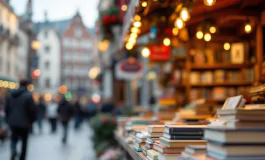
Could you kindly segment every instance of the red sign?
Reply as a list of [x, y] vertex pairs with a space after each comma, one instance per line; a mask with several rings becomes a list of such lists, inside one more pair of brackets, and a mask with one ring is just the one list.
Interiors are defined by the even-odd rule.
[[142, 63], [133, 58], [129, 58], [129, 59], [122, 61], [121, 62], [117, 64], [116, 69], [116, 74], [117, 78], [124, 79], [131, 79], [138, 78], [142, 76], [143, 76], [143, 67]]
[[166, 61], [170, 59], [170, 55], [171, 51], [169, 46], [161, 45], [151, 45], [150, 48], [150, 60], [155, 61]]

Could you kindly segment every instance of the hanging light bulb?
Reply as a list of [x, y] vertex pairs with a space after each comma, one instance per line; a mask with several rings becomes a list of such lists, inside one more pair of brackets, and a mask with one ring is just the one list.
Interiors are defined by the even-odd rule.
[[224, 46], [223, 46], [225, 50], [228, 50], [226, 51], [230, 50], [230, 46], [231, 47], [229, 43], [224, 43]]
[[165, 46], [169, 46], [171, 43], [170, 39], [169, 38], [165, 38], [163, 41], [163, 43]]
[[136, 33], [140, 30], [136, 27], [133, 27], [131, 30], [132, 33]]
[[183, 21], [188, 21], [190, 18], [190, 14], [187, 8], [185, 7], [183, 8], [182, 8], [180, 12], [180, 16]]
[[138, 28], [142, 26], [140, 25], [142, 25], [140, 21], [136, 21], [135, 23], [134, 21], [134, 25], [133, 23], [134, 27], [138, 27]]
[[177, 28], [173, 28], [172, 31], [173, 35], [176, 36], [178, 35], [179, 31], [179, 29]]
[[211, 39], [211, 34], [210, 33], [206, 33], [204, 36], [204, 40], [207, 42], [209, 42]]
[[128, 5], [122, 5], [121, 9], [122, 11], [126, 11], [128, 7], [126, 6]]
[[215, 26], [211, 26], [209, 29], [210, 33], [214, 34], [214, 32], [215, 34], [217, 30]]
[[246, 22], [244, 29], [245, 27], [245, 32], [247, 33], [251, 33], [252, 29], [252, 27], [248, 21], [247, 24]]
[[138, 37], [137, 33], [132, 33], [131, 32], [130, 37], [136, 39]]
[[130, 37], [128, 41], [128, 43], [136, 44], [134, 43], [136, 43], [136, 39], [132, 37]]
[[147, 2], [145, 1], [144, 2], [143, 1], [141, 5], [143, 6], [141, 7], [146, 7], [147, 6]]
[[131, 50], [133, 48], [133, 44], [131, 43], [127, 43], [126, 45], [126, 49], [129, 50]]
[[196, 35], [197, 39], [202, 39], [204, 36], [203, 32], [200, 30], [198, 31], [197, 31]]
[[136, 20], [134, 21], [140, 21], [141, 20], [141, 16], [139, 15], [135, 15], [134, 19]]
[[216, 2], [216, 0], [204, 0], [204, 4], [207, 6], [213, 6]]
[[141, 51], [142, 57], [147, 58], [148, 58], [150, 54], [150, 50], [146, 47], [144, 49], [143, 47], [142, 53]]
[[177, 18], [175, 22], [175, 27], [178, 27], [176, 28], [181, 29], [185, 27], [185, 24], [181, 18]]

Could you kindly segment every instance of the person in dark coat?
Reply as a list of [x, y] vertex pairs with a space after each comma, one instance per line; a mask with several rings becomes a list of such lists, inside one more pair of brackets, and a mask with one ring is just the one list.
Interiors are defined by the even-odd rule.
[[88, 119], [90, 119], [96, 115], [97, 109], [97, 104], [96, 103], [91, 100], [93, 99], [90, 99], [88, 103]]
[[11, 137], [11, 160], [15, 160], [17, 155], [17, 151], [16, 149], [18, 140], [21, 139], [22, 141], [22, 148], [20, 158], [20, 160], [25, 160], [26, 156], [27, 148], [27, 143], [30, 129], [33, 123], [36, 119], [36, 111], [37, 109], [32, 96], [32, 93], [27, 90], [27, 86], [29, 85], [29, 81], [25, 80], [21, 80], [20, 82], [20, 86], [18, 89], [10, 91], [7, 98], [6, 103], [5, 109], [7, 122], [11, 129], [12, 134]]
[[106, 99], [105, 102], [104, 101], [101, 107], [101, 113], [108, 113], [112, 114], [114, 110], [115, 109], [114, 104], [113, 104], [111, 99]]
[[68, 124], [72, 117], [74, 113], [74, 110], [72, 106], [65, 98], [66, 97], [63, 97], [59, 104], [58, 111], [59, 117], [61, 122], [63, 126], [63, 135], [62, 142], [65, 144], [67, 141], [68, 129]]
[[37, 120], [40, 133], [42, 133], [43, 120], [44, 120], [46, 112], [46, 105], [44, 101], [44, 97], [42, 95], [39, 100], [39, 102], [37, 106]]
[[82, 110], [81, 104], [80, 103], [80, 99], [78, 98], [75, 103], [74, 105], [75, 109], [75, 128], [76, 130], [79, 129], [81, 124], [83, 120], [83, 116], [84, 114]]

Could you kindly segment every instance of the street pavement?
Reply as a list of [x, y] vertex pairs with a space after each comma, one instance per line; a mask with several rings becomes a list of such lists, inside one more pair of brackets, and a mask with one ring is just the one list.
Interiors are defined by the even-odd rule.
[[[36, 125], [34, 127], [34, 134], [30, 136], [29, 141], [27, 156], [27, 160], [95, 160], [95, 154], [93, 150], [93, 145], [90, 139], [92, 135], [92, 132], [85, 121], [79, 131], [74, 131], [72, 123], [69, 127], [68, 143], [64, 146], [61, 141], [62, 133], [61, 125], [58, 123], [58, 130], [56, 134], [50, 134], [50, 129], [48, 123], [45, 122], [42, 134], [40, 134]], [[0, 160], [10, 160], [10, 141], [8, 140], [2, 144], [0, 143]], [[20, 149], [20, 144], [17, 148]]]

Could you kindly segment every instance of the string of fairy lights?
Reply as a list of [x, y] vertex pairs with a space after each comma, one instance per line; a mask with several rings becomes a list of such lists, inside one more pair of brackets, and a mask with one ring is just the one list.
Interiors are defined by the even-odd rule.
[[[191, 8], [186, 5], [184, 5], [188, 2], [192, 3], [196, 1], [197, 0], [180, 0], [180, 2], [177, 6], [175, 10], [175, 14], [177, 15], [174, 21], [174, 26], [172, 30], [172, 35], [177, 36], [178, 36], [180, 30], [186, 27], [186, 22], [190, 20], [190, 14]], [[137, 39], [141, 31], [140, 27], [142, 26], [142, 22], [141, 21], [142, 19], [140, 15], [135, 15], [132, 21], [132, 26], [129, 32], [129, 33], [125, 39], [126, 45], [125, 43], [125, 48], [128, 50], [132, 50], [133, 48], [136, 44]], [[200, 25], [197, 27], [196, 38], [200, 40], [203, 40], [207, 42], [211, 41], [212, 37], [212, 35], [216, 33], [218, 29], [217, 28], [213, 23], [208, 23], [210, 24], [204, 25], [205, 26]], [[246, 23], [244, 28], [246, 33], [248, 34], [252, 32], [252, 27], [248, 19], [247, 18]], [[204, 5], [209, 7], [215, 5], [217, 0], [204, 0]], [[140, 7], [146, 8], [149, 5], [151, 5], [152, 1], [142, 0], [140, 3]], [[150, 54], [148, 47], [144, 47], [142, 51], [142, 56], [147, 58]], [[166, 46], [170, 46], [171, 42], [170, 38], [164, 36], [163, 43]], [[227, 41], [225, 44], [224, 42], [224, 47], [225, 51], [230, 49], [230, 45]], [[122, 11], [127, 11], [128, 7], [127, 5], [123, 5], [121, 8]], [[153, 2], [159, 2], [163, 3], [165, 1], [163, 0], [153, 0]]]

